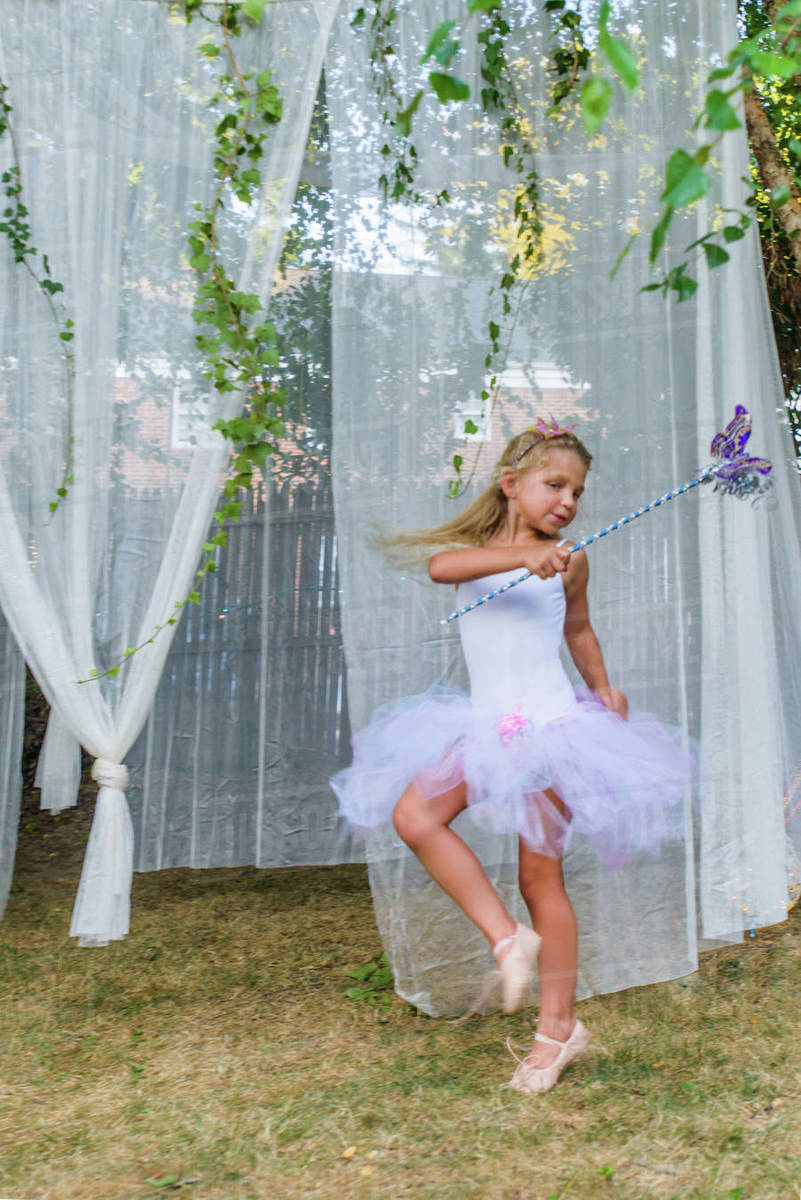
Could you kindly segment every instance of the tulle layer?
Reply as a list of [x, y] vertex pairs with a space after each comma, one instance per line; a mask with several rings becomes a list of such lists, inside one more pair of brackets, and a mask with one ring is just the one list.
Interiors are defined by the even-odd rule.
[[[627, 721], [606, 709], [597, 697], [585, 690], [577, 690], [575, 704], [560, 718], [538, 724], [528, 720], [519, 706], [502, 713], [479, 712], [462, 692], [437, 686], [420, 695], [408, 697], [380, 708], [371, 723], [354, 737], [354, 763], [331, 779], [343, 815], [354, 829], [367, 831], [389, 821], [399, 796], [411, 782], [429, 799], [466, 782], [468, 809], [477, 823], [493, 831], [518, 833], [533, 851], [551, 856], [562, 855], [568, 833], [584, 835], [609, 868], [621, 865], [637, 852], [657, 850], [662, 843], [681, 837], [684, 825], [683, 803], [694, 774], [694, 757], [682, 747], [680, 731], [645, 713], [631, 712]], [[558, 798], [555, 804], [546, 793], [546, 788]]]

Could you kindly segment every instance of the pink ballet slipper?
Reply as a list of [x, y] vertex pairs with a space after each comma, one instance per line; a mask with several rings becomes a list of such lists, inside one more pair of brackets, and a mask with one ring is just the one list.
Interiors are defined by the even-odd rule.
[[530, 983], [535, 959], [541, 943], [541, 937], [528, 927], [518, 923], [513, 934], [500, 940], [493, 948], [493, 954], [498, 962], [503, 989], [503, 1007], [506, 1014], [518, 1011], [524, 1003]]
[[577, 1020], [567, 1042], [560, 1042], [546, 1035], [537, 1032], [534, 1041], [560, 1047], [560, 1053], [552, 1063], [542, 1068], [536, 1067], [537, 1059], [529, 1057], [521, 1061], [516, 1054], [507, 1038], [507, 1046], [518, 1065], [514, 1073], [509, 1086], [526, 1095], [545, 1093], [554, 1086], [563, 1070], [573, 1061], [583, 1054], [589, 1045], [590, 1035], [581, 1021]]

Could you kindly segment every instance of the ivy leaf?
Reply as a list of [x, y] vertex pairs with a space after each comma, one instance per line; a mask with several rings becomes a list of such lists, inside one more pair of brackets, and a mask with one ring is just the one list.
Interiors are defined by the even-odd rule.
[[684, 262], [670, 272], [666, 281], [670, 289], [677, 292], [678, 303], [690, 298], [696, 291], [698, 287], [698, 282], [693, 278], [686, 275], [685, 273], [688, 263]]
[[440, 102], [459, 101], [469, 98], [470, 94], [470, 88], [466, 83], [454, 76], [438, 72], [430, 72], [429, 81]]
[[652, 232], [649, 254], [649, 260], [650, 264], [654, 264], [664, 244], [666, 235], [672, 221], [674, 209], [669, 205], [665, 210], [662, 217], [659, 222], [654, 228]]
[[424, 95], [424, 91], [421, 88], [415, 95], [409, 105], [404, 110], [399, 111], [395, 119], [395, 124], [398, 134], [402, 137], [409, 137], [411, 132], [412, 120]]
[[209, 58], [212, 58], [218, 56], [220, 52], [218, 46], [212, 42], [207, 42], [202, 44], [198, 48], [198, 52]]
[[501, 0], [467, 0], [467, 4], [468, 12], [472, 14], [481, 11], [488, 11], [500, 7]]
[[678, 150], [673, 153], [668, 161], [666, 172], [666, 186], [659, 200], [672, 208], [680, 207], [691, 204], [705, 196], [712, 186], [712, 180], [696, 160], [683, 150]]
[[770, 198], [771, 208], [775, 210], [780, 208], [787, 204], [791, 197], [791, 189], [786, 185], [781, 185], [776, 187], [771, 191]]
[[420, 65], [424, 64], [433, 56], [441, 66], [447, 66], [450, 59], [454, 57], [461, 47], [461, 42], [451, 39], [447, 36], [457, 23], [454, 19], [440, 23], [433, 32], [423, 55], [419, 61]]
[[725, 243], [731, 243], [737, 241], [745, 237], [745, 230], [739, 226], [727, 226], [722, 229], [722, 233]]
[[729, 78], [734, 74], [736, 67], [733, 63], [727, 66], [718, 68], [711, 72], [707, 81], [709, 83], [724, 79]]
[[636, 89], [638, 81], [638, 70], [634, 53], [626, 44], [609, 33], [607, 26], [611, 10], [610, 0], [602, 0], [599, 16], [599, 45], [613, 69], [619, 76], [628, 91], [632, 92]]
[[594, 133], [604, 120], [610, 106], [612, 95], [612, 86], [606, 79], [596, 76], [591, 76], [583, 83], [580, 96], [582, 113], [586, 130], [588, 134]]
[[249, 448], [249, 454], [250, 460], [258, 466], [263, 471], [266, 463], [266, 462], [273, 448], [271, 443], [265, 441], [255, 444]]
[[266, 0], [244, 0], [242, 10], [246, 16], [250, 17], [253, 21], [257, 23], [261, 20], [266, 4]]
[[638, 82], [638, 70], [635, 55], [627, 45], [618, 39], [602, 31], [599, 36], [599, 43], [611, 66], [621, 79], [625, 87], [630, 93], [636, 90]]
[[639, 235], [639, 232], [633, 232], [630, 236], [625, 245], [619, 254], [611, 271], [609, 276], [610, 282], [614, 280], [623, 262], [629, 253], [636, 239]]
[[724, 93], [717, 89], [713, 89], [707, 96], [705, 102], [706, 126], [721, 131], [727, 131], [740, 128], [742, 123]]
[[798, 69], [798, 64], [795, 58], [764, 51], [754, 50], [748, 54], [748, 63], [752, 70], [757, 74], [768, 77], [775, 76], [784, 79], [792, 78]]
[[704, 242], [703, 247], [707, 264], [711, 269], [722, 265], [730, 260], [730, 255], [725, 249], [712, 242]]

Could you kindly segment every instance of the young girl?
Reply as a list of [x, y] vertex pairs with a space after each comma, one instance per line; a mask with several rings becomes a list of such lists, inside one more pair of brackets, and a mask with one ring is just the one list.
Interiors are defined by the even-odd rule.
[[[565, 1067], [585, 1051], [590, 1037], [575, 1013], [578, 928], [563, 881], [562, 862], [567, 836], [583, 835], [612, 870], [640, 851], [653, 850], [680, 830], [682, 800], [693, 765], [680, 747], [678, 733], [645, 714], [629, 714], [625, 695], [610, 685], [598, 641], [590, 623], [587, 598], [588, 562], [583, 550], [572, 555], [563, 533], [575, 516], [592, 457], [574, 434], [539, 419], [533, 428], [513, 438], [503, 452], [489, 487], [465, 512], [444, 526], [387, 539], [396, 548], [449, 546], [428, 560], [431, 580], [456, 587], [460, 607], [527, 569], [534, 577], [460, 618], [459, 627], [472, 696], [441, 687], [386, 707], [354, 739], [354, 762], [332, 780], [344, 817], [357, 828], [372, 828], [391, 816], [396, 830], [434, 879], [486, 936], [500, 970], [505, 1012], [515, 1012], [524, 1002], [538, 952], [540, 1016], [532, 1050], [515, 1071], [510, 1085], [523, 1093], [547, 1092]], [[513, 831], [519, 836], [519, 884], [536, 932], [512, 920], [471, 849], [448, 826], [467, 807], [475, 820], [499, 832]], [[569, 653], [590, 691], [573, 689], [558, 657], [563, 632]]]

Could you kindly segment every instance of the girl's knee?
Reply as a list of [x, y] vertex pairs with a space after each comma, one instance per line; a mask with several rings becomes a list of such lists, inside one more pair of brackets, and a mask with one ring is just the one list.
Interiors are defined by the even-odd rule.
[[398, 801], [393, 812], [393, 824], [395, 829], [402, 841], [413, 850], [418, 845], [425, 839], [425, 835], [431, 823], [430, 817], [426, 812], [421, 798], [417, 792], [412, 790], [407, 790]]
[[520, 892], [527, 903], [535, 902], [546, 895], [564, 891], [564, 885], [561, 860], [540, 855], [527, 855], [524, 860], [521, 856], [518, 879]]

